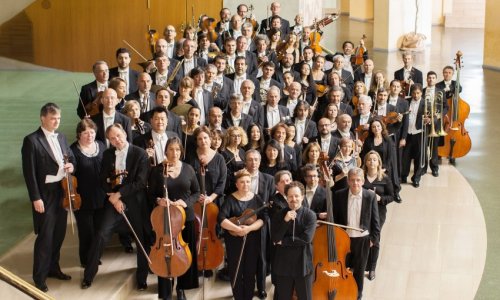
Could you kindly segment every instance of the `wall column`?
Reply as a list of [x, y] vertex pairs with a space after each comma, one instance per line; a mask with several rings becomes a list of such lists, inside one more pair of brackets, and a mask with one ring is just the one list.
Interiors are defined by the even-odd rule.
[[493, 69], [500, 71], [500, 57], [498, 54], [498, 48], [500, 44], [500, 19], [498, 16], [498, 12], [500, 9], [500, 2], [496, 0], [486, 0], [486, 10], [484, 30], [484, 56], [483, 67]]

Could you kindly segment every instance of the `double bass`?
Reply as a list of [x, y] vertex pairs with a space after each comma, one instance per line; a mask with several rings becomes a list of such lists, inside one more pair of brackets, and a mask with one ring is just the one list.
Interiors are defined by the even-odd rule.
[[[338, 226], [334, 226], [332, 195], [331, 189], [327, 187], [326, 190], [327, 212], [327, 221], [320, 224], [316, 230], [313, 241], [313, 282], [312, 289], [313, 299], [317, 300], [330, 299], [357, 299], [358, 293], [358, 288], [355, 280], [352, 271], [347, 269], [346, 262], [346, 257], [350, 250], [350, 238], [346, 232]], [[329, 181], [330, 174], [328, 166], [328, 156], [324, 153], [321, 154], [321, 169], [325, 182]]]
[[462, 67], [462, 51], [457, 51], [455, 62], [457, 73], [455, 91], [454, 95], [450, 98], [448, 100], [449, 109], [447, 114], [443, 119], [444, 129], [447, 134], [444, 138], [444, 145], [438, 148], [438, 155], [442, 157], [446, 157], [453, 159], [465, 156], [470, 150], [472, 145], [470, 137], [467, 130], [465, 128], [465, 121], [468, 117], [470, 112], [470, 107], [468, 103], [461, 98], [459, 94], [460, 90], [460, 71]]
[[[192, 256], [188, 246], [182, 239], [182, 231], [186, 217], [184, 208], [168, 204], [166, 207], [160, 205], [154, 208], [151, 214], [151, 221], [156, 237], [155, 242], [151, 248], [149, 256], [151, 261], [150, 268], [152, 272], [161, 277], [168, 278], [178, 277], [184, 274], [190, 267], [192, 260]], [[163, 176], [164, 198], [168, 199], [167, 181], [168, 175], [168, 165], [165, 161], [163, 165]]]

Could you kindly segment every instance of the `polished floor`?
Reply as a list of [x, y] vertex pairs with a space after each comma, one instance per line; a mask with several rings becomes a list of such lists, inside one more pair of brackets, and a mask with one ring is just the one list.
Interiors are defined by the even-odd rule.
[[[471, 114], [466, 124], [474, 145], [467, 157], [457, 160], [457, 168], [443, 163], [439, 178], [424, 176], [419, 190], [405, 184], [402, 193], [404, 203], [390, 205], [387, 221], [382, 232], [382, 246], [376, 280], [365, 283], [365, 299], [498, 299], [500, 295], [498, 284], [500, 280], [500, 257], [498, 183], [496, 175], [500, 162], [495, 152], [499, 148], [498, 127], [494, 126], [500, 112], [500, 106], [495, 102], [500, 96], [500, 73], [481, 69], [483, 34], [482, 30], [446, 29], [438, 27], [433, 29], [432, 45], [423, 52], [416, 54], [416, 66], [424, 72], [435, 70], [439, 74], [444, 65], [452, 64], [455, 53], [460, 49], [464, 54], [464, 66], [461, 77], [463, 86], [462, 98], [471, 105]], [[37, 109], [24, 111], [28, 100], [38, 107], [48, 99], [60, 101], [63, 107], [63, 130], [71, 138], [73, 133], [75, 98], [70, 79], [75, 78], [80, 85], [89, 80], [89, 74], [82, 74], [40, 71], [36, 72], [14, 72], [4, 71], [0, 73], [1, 101], [0, 115], [4, 132], [0, 141], [7, 154], [0, 160], [2, 187], [1, 202], [10, 212], [1, 212], [2, 245], [5, 237], [11, 241], [19, 240], [23, 235], [11, 233], [29, 231], [29, 208], [24, 203], [25, 192], [19, 182], [19, 151], [22, 136], [37, 126]], [[134, 260], [113, 247], [104, 255], [102, 267], [93, 287], [85, 292], [78, 289], [82, 273], [77, 264], [75, 239], [69, 233], [63, 249], [63, 268], [74, 276], [69, 284], [49, 280], [50, 293], [58, 299], [156, 299], [154, 277], [150, 276], [150, 289], [141, 293], [133, 291], [131, 276]], [[370, 23], [352, 22], [342, 17], [339, 22], [326, 29], [324, 44], [331, 49], [337, 49], [344, 39], [355, 40], [365, 32], [370, 37], [373, 30]], [[31, 235], [1, 258], [0, 263], [30, 281], [32, 238]], [[390, 77], [401, 65], [398, 53], [374, 52], [375, 68], [386, 70]], [[206, 299], [218, 299], [231, 298], [228, 284], [215, 281], [206, 283]], [[200, 290], [188, 292], [188, 299], [200, 299]], [[22, 226], [15, 223], [16, 219], [23, 219]], [[368, 37], [367, 45], [370, 50], [371, 42]], [[16, 135], [10, 139], [4, 138], [9, 135]], [[71, 115], [65, 118], [64, 111]]]

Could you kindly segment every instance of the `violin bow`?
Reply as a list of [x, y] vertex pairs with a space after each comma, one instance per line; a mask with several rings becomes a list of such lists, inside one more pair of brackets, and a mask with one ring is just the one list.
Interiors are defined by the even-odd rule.
[[81, 104], [83, 109], [85, 113], [85, 118], [90, 118], [90, 115], [88, 114], [82, 99], [79, 93], [78, 94], [78, 89], [74, 80], [72, 80], [75, 90], [76, 93], [79, 99], [80, 103]]

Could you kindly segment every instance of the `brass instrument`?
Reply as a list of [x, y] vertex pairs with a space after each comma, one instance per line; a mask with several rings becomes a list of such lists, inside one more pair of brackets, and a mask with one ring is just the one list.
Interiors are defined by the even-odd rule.
[[221, 85], [217, 84], [213, 84], [212, 86], [212, 90], [211, 93], [212, 99], [213, 99], [217, 98], [218, 94], [222, 88]]
[[224, 70], [224, 74], [227, 75], [227, 74], [231, 74], [235, 73], [235, 71], [234, 67], [229, 64], [229, 62], [227, 62], [226, 65], [226, 69]]
[[424, 168], [426, 164], [426, 160], [428, 159], [427, 150], [427, 126], [428, 126], [425, 122], [425, 117], [429, 116], [428, 111], [428, 104], [430, 101], [430, 96], [426, 94], [424, 101], [424, 112], [422, 116], [421, 138], [420, 159], [420, 168]]
[[447, 134], [443, 126], [444, 119], [443, 118], [443, 104], [445, 100], [444, 95], [445, 94], [441, 91], [440, 90], [437, 94], [436, 99], [437, 97], [436, 101], [440, 103], [440, 109], [439, 113], [440, 117], [440, 128], [438, 132], [436, 133], [440, 136], [446, 136]]
[[152, 149], [154, 151], [154, 155], [151, 157], [149, 157], [150, 165], [152, 167], [153, 167], [157, 165], [156, 152], [155, 148], [155, 144], [153, 140], [154, 139], [150, 139], [148, 143], [148, 149]]
[[322, 51], [326, 53], [331, 55], [335, 55], [336, 54], [332, 51], [321, 45], [318, 45], [321, 47]]
[[172, 72], [172, 73], [167, 80], [165, 87], [168, 87], [172, 82], [175, 78], [175, 77], [182, 66], [184, 61], [184, 57], [175, 67]]

